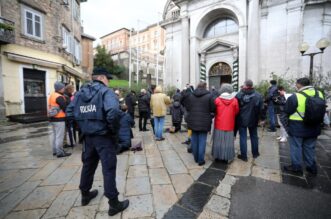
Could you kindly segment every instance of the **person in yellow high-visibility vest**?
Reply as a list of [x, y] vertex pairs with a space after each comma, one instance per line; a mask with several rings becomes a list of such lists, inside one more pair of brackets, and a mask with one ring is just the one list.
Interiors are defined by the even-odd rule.
[[[301, 78], [297, 80], [296, 85], [298, 92], [294, 94], [287, 99], [284, 112], [289, 116], [288, 129], [289, 139], [291, 159], [292, 164], [288, 166], [284, 166], [283, 169], [285, 172], [289, 172], [303, 175], [302, 166], [302, 159], [306, 166], [306, 171], [314, 175], [318, 174], [315, 160], [315, 151], [316, 141], [318, 136], [321, 132], [321, 128], [320, 124], [312, 125], [308, 125], [304, 124], [303, 119], [305, 112], [305, 107], [306, 97], [299, 92], [303, 92], [309, 96], [314, 96], [316, 91], [314, 87], [310, 85], [310, 80], [307, 78]], [[318, 91], [319, 93], [319, 97], [324, 98], [322, 92]]]

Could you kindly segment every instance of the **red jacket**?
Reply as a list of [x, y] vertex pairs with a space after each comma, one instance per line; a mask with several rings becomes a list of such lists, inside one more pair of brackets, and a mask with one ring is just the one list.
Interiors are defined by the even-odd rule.
[[232, 99], [226, 99], [221, 97], [217, 97], [214, 102], [216, 107], [215, 123], [214, 127], [219, 130], [226, 131], [233, 131], [235, 126], [235, 118], [236, 116], [239, 112], [239, 105], [237, 99], [233, 97]]

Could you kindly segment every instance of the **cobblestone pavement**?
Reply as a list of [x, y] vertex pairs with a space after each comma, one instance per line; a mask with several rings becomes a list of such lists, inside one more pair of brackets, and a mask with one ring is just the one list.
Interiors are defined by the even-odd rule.
[[[211, 148], [209, 143], [206, 152], [206, 163], [202, 168], [195, 163], [191, 154], [187, 153], [186, 146], [180, 143], [186, 139], [186, 133], [165, 134], [166, 141], [155, 142], [151, 131], [141, 133], [134, 129], [134, 137], [143, 141], [144, 150], [136, 153], [126, 152], [118, 156], [117, 177], [117, 184], [121, 199], [126, 197], [131, 201], [128, 210], [112, 218], [228, 218], [231, 207], [231, 188], [242, 177], [252, 177], [259, 178], [266, 182], [272, 181], [276, 183], [282, 182], [282, 175], [280, 169], [279, 146], [275, 140], [275, 134], [260, 132], [260, 157], [245, 162], [236, 159], [228, 165], [212, 163], [210, 154]], [[73, 155], [67, 158], [53, 158], [50, 144], [51, 136], [51, 130], [47, 123], [39, 123], [27, 125], [10, 125], [0, 127], [0, 218], [107, 218], [108, 205], [107, 200], [103, 195], [103, 181], [100, 165], [96, 172], [93, 187], [99, 189], [99, 195], [88, 206], [82, 207], [80, 203], [81, 197], [78, 188], [81, 169], [81, 146], [76, 146], [73, 150]], [[238, 150], [238, 140], [236, 140], [236, 150]], [[170, 125], [167, 117], [166, 127]]]

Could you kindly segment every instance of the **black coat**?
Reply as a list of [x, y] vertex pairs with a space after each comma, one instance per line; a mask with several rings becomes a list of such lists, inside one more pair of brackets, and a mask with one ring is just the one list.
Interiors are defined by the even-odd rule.
[[136, 103], [137, 99], [136, 101], [136, 96], [132, 93], [130, 93], [126, 95], [125, 100], [125, 104], [126, 104], [128, 108], [128, 112], [131, 114], [133, 114], [134, 113], [135, 105], [137, 105]]
[[188, 112], [187, 120], [188, 126], [188, 128], [194, 131], [209, 132], [211, 128], [212, 118], [212, 114], [215, 110], [215, 107], [212, 96], [209, 91], [205, 89], [197, 88], [198, 89], [194, 90], [193, 94], [188, 96], [187, 99], [186, 104], [186, 108]]
[[133, 127], [135, 123], [131, 116], [127, 113], [122, 112], [120, 116], [121, 116], [120, 122], [120, 126], [118, 134], [119, 144], [123, 146], [124, 145], [126, 145], [127, 148], [130, 144], [131, 146], [131, 138], [133, 137], [132, 134], [131, 127]]
[[149, 95], [141, 93], [138, 97], [138, 106], [139, 112], [149, 112], [150, 110], [150, 100]]
[[238, 99], [239, 107], [240, 109], [239, 114], [236, 119], [238, 128], [239, 127], [254, 127], [258, 125], [259, 118], [260, 119], [264, 120], [265, 116], [263, 112], [263, 99], [262, 95], [257, 92], [253, 89], [243, 89], [236, 95], [237, 101]]
[[175, 101], [170, 108], [170, 113], [172, 116], [172, 122], [175, 123], [181, 123], [182, 121], [182, 120], [184, 113], [184, 109], [182, 105], [181, 105], [179, 101]]

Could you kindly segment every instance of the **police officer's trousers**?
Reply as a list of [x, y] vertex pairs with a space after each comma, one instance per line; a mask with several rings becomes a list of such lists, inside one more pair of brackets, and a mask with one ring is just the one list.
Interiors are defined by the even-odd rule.
[[99, 160], [101, 160], [104, 183], [105, 196], [109, 199], [115, 199], [119, 194], [116, 187], [116, 166], [117, 162], [116, 153], [116, 148], [115, 141], [111, 138], [107, 136], [86, 136], [85, 141], [83, 145], [83, 151], [82, 156], [83, 168], [82, 168], [80, 185], [79, 187], [82, 192], [88, 192], [92, 187], [95, 171], [98, 165]]

